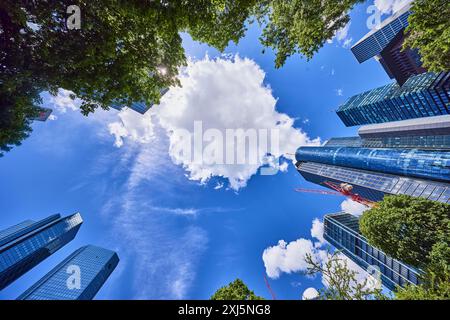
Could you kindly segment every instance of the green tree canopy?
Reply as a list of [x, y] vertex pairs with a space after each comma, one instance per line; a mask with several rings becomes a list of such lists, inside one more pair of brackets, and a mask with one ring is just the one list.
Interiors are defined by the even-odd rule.
[[[211, 0], [174, 1], [132, 0], [126, 1], [92, 0], [88, 1], [54, 0], [49, 2], [21, 0], [3, 0], [0, 5], [0, 23], [2, 42], [2, 52], [0, 63], [6, 72], [2, 71], [2, 81], [7, 81], [6, 76], [26, 73], [31, 76], [35, 85], [41, 90], [48, 90], [53, 93], [62, 88], [73, 91], [83, 102], [81, 108], [86, 115], [99, 106], [107, 109], [113, 103], [128, 105], [134, 102], [158, 102], [161, 89], [177, 84], [178, 68], [186, 63], [180, 32], [187, 32], [196, 40], [204, 42], [223, 51], [231, 40], [237, 43], [244, 35], [249, 17], [256, 16], [261, 20], [268, 15], [268, 21], [264, 28], [263, 44], [275, 48], [277, 52], [277, 66], [282, 66], [287, 57], [298, 51], [309, 58], [350, 19], [346, 13], [357, 1], [303, 1]], [[79, 5], [81, 12], [81, 29], [69, 30], [65, 23], [70, 15], [66, 12], [68, 5]]]
[[15, 145], [20, 145], [23, 139], [27, 138], [31, 131], [30, 123], [32, 118], [37, 117], [39, 109], [37, 107], [40, 101], [39, 92], [33, 92], [34, 88], [29, 81], [9, 81], [8, 83], [2, 86], [0, 84], [0, 157], [3, 156], [3, 153], [8, 151]]
[[430, 70], [438, 72], [450, 70], [450, 2], [447, 0], [414, 0], [412, 7], [413, 14], [409, 18], [409, 25], [406, 30], [407, 36], [404, 46], [418, 49], [420, 53], [424, 66]]
[[404, 288], [399, 288], [395, 293], [396, 299], [403, 300], [450, 300], [450, 248], [447, 242], [442, 241], [435, 244], [432, 249], [430, 256], [430, 262], [427, 266], [421, 280], [421, 284], [418, 286], [409, 285]]
[[360, 220], [360, 229], [363, 235], [368, 239], [369, 243], [385, 252], [392, 257], [418, 268], [424, 268], [431, 263], [433, 257], [432, 252], [435, 245], [441, 242], [449, 244], [450, 238], [450, 205], [421, 198], [400, 195], [398, 196], [387, 196], [374, 208], [365, 212]]
[[[1, 130], [9, 130], [8, 139], [0, 140], [0, 146], [6, 149], [17, 142], [13, 137], [26, 137], [30, 130], [28, 121], [13, 121], [24, 117], [24, 109], [14, 103], [28, 101], [28, 107], [35, 106], [40, 92], [45, 91], [55, 94], [60, 87], [71, 91], [82, 101], [81, 110], [86, 116], [99, 107], [107, 109], [113, 104], [129, 106], [133, 103], [159, 103], [161, 89], [178, 84], [177, 76], [180, 67], [187, 63], [180, 34], [186, 32], [194, 39], [223, 51], [231, 41], [237, 42], [245, 35], [248, 25], [256, 20], [261, 24], [262, 31], [261, 42], [264, 47], [272, 48], [276, 56], [275, 67], [282, 67], [290, 55], [299, 54], [309, 59], [348, 22], [350, 10], [362, 0], [199, 0], [129, 0], [125, 1], [103, 0], [61, 0], [41, 1], [19, 0], [1, 0], [0, 8], [0, 81], [2, 101], [7, 101], [16, 90], [22, 98], [11, 101], [9, 113], [14, 112], [18, 114], [3, 121]], [[420, 49], [425, 65], [435, 70], [449, 70], [449, 8], [447, 0], [417, 0], [414, 5], [414, 14], [410, 16], [409, 39], [407, 45]], [[70, 5], [79, 5], [81, 16], [81, 28], [69, 30], [66, 23], [71, 14], [67, 9]], [[19, 91], [24, 86], [31, 89]]]
[[[106, 109], [113, 103], [128, 105], [134, 102], [158, 102], [161, 90], [177, 83], [178, 68], [186, 63], [180, 32], [189, 32], [194, 38], [223, 50], [230, 41], [236, 41], [244, 34], [245, 28], [244, 22], [254, 1], [242, 0], [232, 1], [228, 0], [156, 1], [131, 0], [127, 1], [94, 0], [86, 1], [58, 0], [50, 1], [6, 0], [1, 2], [0, 13], [3, 53], [1, 63], [9, 73], [26, 72], [34, 77], [34, 82], [42, 90], [48, 90], [53, 93], [62, 88], [73, 91], [83, 102], [81, 108], [83, 113], [87, 114], [99, 106]], [[68, 30], [66, 19], [71, 15], [66, 13], [67, 7], [74, 4], [80, 6], [81, 20], [81, 29]]]
[[[178, 70], [186, 61], [180, 32], [188, 32], [195, 39], [209, 44], [223, 50], [230, 41], [237, 41], [243, 36], [246, 27], [244, 23], [256, 1], [250, 0], [214, 0], [170, 1], [136, 0], [121, 1], [105, 0], [54, 0], [50, 1], [4, 0], [0, 2], [0, 82], [1, 122], [0, 149], [6, 151], [30, 134], [30, 120], [33, 116], [33, 109], [40, 101], [39, 94], [45, 90], [55, 95], [59, 87], [69, 90], [82, 101], [81, 110], [86, 116], [98, 107], [106, 109], [113, 104], [128, 106], [135, 102], [158, 103], [161, 89], [178, 84], [177, 78]], [[78, 5], [81, 13], [81, 29], [68, 30], [66, 22], [72, 12], [67, 13], [68, 5]]]
[[246, 286], [242, 280], [237, 279], [226, 286], [220, 288], [211, 296], [210, 300], [264, 300], [263, 298], [255, 295], [253, 291], [252, 291]]
[[329, 1], [317, 0], [293, 0], [289, 1], [281, 0], [268, 0], [260, 2], [256, 15], [261, 23], [262, 20], [264, 27], [261, 39], [262, 44], [275, 50], [276, 58], [275, 63], [276, 67], [280, 67], [284, 65], [288, 57], [298, 53], [309, 59], [323, 46], [325, 42], [333, 37], [339, 29], [343, 27], [349, 22], [350, 18], [348, 14], [355, 4], [365, 1], [363, 0], [333, 0]]

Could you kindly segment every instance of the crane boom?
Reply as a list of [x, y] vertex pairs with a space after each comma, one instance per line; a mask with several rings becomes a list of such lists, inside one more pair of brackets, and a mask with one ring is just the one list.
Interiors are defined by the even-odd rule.
[[329, 195], [341, 195], [341, 193], [340, 192], [324, 190], [313, 189], [297, 188], [294, 190], [298, 192], [313, 193]]
[[341, 195], [349, 198], [354, 201], [362, 204], [368, 207], [375, 207], [376, 203], [372, 201], [362, 197], [359, 195], [353, 192], [353, 186], [349, 184], [345, 183], [340, 184], [330, 181], [326, 181], [322, 184], [335, 191], [308, 189], [300, 188], [296, 188], [295, 191], [300, 192], [314, 193], [328, 195]]
[[271, 295], [273, 300], [276, 300], [276, 298], [275, 294], [271, 288], [269, 283], [265, 275], [264, 276], [265, 283]]

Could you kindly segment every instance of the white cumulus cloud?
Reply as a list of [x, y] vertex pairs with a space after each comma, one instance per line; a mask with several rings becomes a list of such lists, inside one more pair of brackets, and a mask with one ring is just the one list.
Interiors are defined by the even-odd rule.
[[311, 236], [318, 241], [313, 242], [312, 240], [301, 238], [289, 243], [283, 240], [280, 240], [277, 245], [266, 248], [263, 253], [263, 259], [267, 275], [272, 278], [278, 278], [283, 272], [288, 273], [306, 271], [308, 265], [305, 260], [305, 256], [308, 254], [312, 256], [315, 260], [320, 261], [326, 258], [326, 251], [320, 249], [326, 242], [323, 236], [323, 223], [317, 218], [313, 220], [311, 231]]
[[361, 204], [350, 199], [345, 199], [341, 204], [341, 210], [345, 212], [351, 214], [355, 216], [361, 216], [366, 210], [371, 209]]
[[313, 220], [311, 231], [311, 236], [319, 241], [318, 242], [315, 247], [320, 246], [326, 243], [326, 241], [323, 236], [324, 232], [324, 226], [322, 221], [317, 218]]
[[374, 0], [374, 4], [381, 13], [385, 14], [389, 14], [397, 12], [399, 10], [406, 5], [411, 3], [414, 0]]
[[117, 147], [121, 147], [124, 142], [124, 138], [127, 138], [131, 140], [142, 144], [146, 144], [150, 142], [155, 139], [154, 127], [152, 120], [151, 113], [146, 113], [144, 116], [132, 110], [128, 109], [123, 109], [118, 113], [120, 121], [116, 121], [108, 124], [109, 132], [115, 137], [115, 141], [114, 145]]
[[306, 254], [315, 255], [315, 249], [312, 241], [305, 239], [299, 239], [286, 244], [285, 240], [280, 240], [277, 245], [269, 247], [265, 249], [262, 256], [267, 274], [270, 278], [277, 279], [283, 272], [288, 273], [304, 271], [307, 269], [308, 265], [305, 260]]
[[317, 290], [316, 289], [311, 287], [312, 288], [308, 288], [303, 292], [302, 299], [303, 300], [312, 300], [317, 298], [319, 294]]
[[60, 88], [56, 96], [51, 96], [50, 99], [50, 104], [54, 106], [59, 112], [64, 113], [68, 111], [66, 110], [71, 110], [73, 111], [78, 110], [81, 104], [81, 100], [77, 98], [73, 99], [71, 98], [71, 94], [72, 96], [74, 92]]
[[[277, 245], [271, 246], [264, 250], [262, 257], [267, 275], [272, 279], [276, 279], [280, 277], [282, 273], [286, 273], [303, 272], [307, 271], [308, 265], [305, 258], [307, 254], [311, 255], [312, 259], [323, 266], [329, 261], [331, 255], [325, 247], [327, 243], [323, 236], [323, 222], [318, 219], [314, 219], [311, 230], [311, 236], [318, 241], [301, 238], [288, 243], [284, 240], [280, 240]], [[341, 253], [337, 253], [338, 261], [338, 265], [346, 264], [349, 269], [356, 272], [355, 277], [357, 282], [362, 284], [366, 279], [370, 279], [370, 275], [347, 257]], [[324, 286], [329, 286], [328, 280], [323, 274], [321, 281]], [[376, 286], [376, 281], [369, 281], [366, 285]], [[312, 297], [313, 290], [306, 292], [308, 297]], [[334, 263], [333, 267], [338, 266]]]
[[[187, 171], [189, 179], [205, 183], [212, 177], [221, 177], [227, 179], [231, 189], [238, 190], [246, 185], [248, 180], [256, 173], [260, 167], [267, 164], [281, 171], [287, 171], [287, 163], [277, 160], [281, 157], [293, 159], [294, 152], [300, 145], [320, 145], [320, 139], [310, 139], [304, 131], [293, 127], [294, 120], [285, 114], [279, 113], [276, 109], [277, 100], [273, 96], [270, 87], [264, 83], [265, 73], [253, 60], [235, 56], [212, 59], [206, 57], [201, 60], [189, 62], [187, 67], [181, 71], [179, 77], [182, 87], [173, 87], [162, 98], [159, 106], [155, 106], [144, 115], [131, 116], [132, 110], [125, 110], [119, 113], [120, 121], [109, 125], [110, 133], [116, 136], [115, 146], [121, 146], [126, 138], [141, 142], [151, 141], [154, 126], [159, 126], [164, 129], [169, 138], [169, 155], [174, 163], [180, 165]], [[227, 136], [228, 130], [233, 130], [237, 138], [248, 142], [243, 144], [231, 143]], [[249, 143], [248, 132], [257, 133], [257, 143]], [[236, 162], [239, 154], [247, 155], [245, 163]], [[227, 153], [236, 155], [235, 161], [230, 164]], [[180, 139], [180, 132], [188, 134], [188, 139]], [[197, 139], [196, 132], [204, 133], [203, 138]], [[261, 138], [259, 132], [266, 132], [267, 138]], [[249, 155], [256, 155], [254, 161], [249, 161]], [[193, 151], [187, 155], [179, 150]], [[206, 138], [206, 131], [213, 134]], [[200, 161], [194, 155], [201, 155]]]

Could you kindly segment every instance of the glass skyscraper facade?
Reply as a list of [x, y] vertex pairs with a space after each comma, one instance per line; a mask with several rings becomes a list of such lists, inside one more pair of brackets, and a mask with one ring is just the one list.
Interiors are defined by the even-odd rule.
[[24, 230], [35, 222], [32, 220], [27, 220], [3, 230], [0, 230], [0, 245], [2, 245], [7, 242], [10, 237], [14, 237], [14, 235], [16, 235], [20, 232]]
[[323, 183], [330, 181], [338, 184], [345, 183], [353, 186], [352, 192], [372, 201], [381, 201], [385, 194], [392, 195], [407, 195], [415, 197], [422, 197], [427, 199], [446, 203], [450, 203], [450, 184], [429, 180], [419, 179], [389, 174], [378, 172], [337, 166], [311, 162], [297, 162], [296, 166], [299, 173], [309, 182], [326, 187], [329, 187]]
[[407, 81], [410, 76], [420, 74], [427, 71], [422, 65], [421, 57], [416, 49], [403, 48], [405, 38], [404, 33], [405, 29], [408, 25], [408, 18], [411, 13], [410, 9], [411, 5], [406, 5], [390, 17], [383, 21], [354, 45], [351, 49], [357, 60], [361, 63], [373, 57], [380, 63], [391, 79], [395, 79], [399, 85], [403, 85]]
[[358, 136], [354, 136], [356, 137], [340, 137], [332, 138], [326, 141], [324, 145], [326, 147], [363, 147], [363, 143], [364, 143], [362, 138]]
[[407, 284], [417, 285], [419, 282], [420, 272], [416, 269], [388, 256], [382, 251], [370, 245], [365, 237], [360, 233], [359, 226], [359, 219], [352, 215], [345, 213], [339, 213], [335, 214], [329, 214], [324, 217], [324, 237], [326, 240], [363, 269], [368, 270], [369, 266], [376, 266], [379, 270], [382, 284], [388, 289], [393, 290], [398, 286], [403, 286]]
[[[143, 102], [138, 102], [140, 103], [134, 103], [129, 106], [129, 108], [141, 114], [145, 114], [154, 104], [153, 103], [147, 104]], [[121, 104], [116, 104], [118, 103], [111, 105], [111, 107], [117, 110], [122, 110], [125, 106]], [[167, 88], [160, 91], [161, 96], [165, 95], [169, 90], [168, 88]]]
[[59, 214], [51, 216], [42, 220], [36, 222], [29, 220], [9, 228], [0, 232], [0, 290], [4, 288], [45, 259], [69, 242], [75, 237], [82, 223], [82, 219], [79, 213], [62, 218]]
[[405, 38], [403, 30], [397, 34], [397, 35], [381, 53], [376, 58], [381, 64], [391, 79], [395, 79], [399, 85], [403, 85], [411, 76], [423, 73], [427, 71], [422, 65], [422, 62], [418, 50], [408, 48], [403, 51], [403, 46]]
[[353, 126], [404, 120], [450, 114], [450, 72], [433, 73], [429, 72], [410, 77], [401, 88], [397, 83], [393, 83], [356, 95], [352, 97], [338, 109], [337, 114], [346, 126]]
[[406, 6], [381, 23], [379, 27], [372, 30], [356, 43], [352, 46], [351, 51], [357, 59], [359, 63], [361, 63], [381, 53], [396, 36], [400, 32], [408, 26], [408, 18], [411, 13], [410, 6]]
[[296, 160], [299, 162], [312, 162], [333, 165], [333, 166], [346, 167], [363, 170], [379, 172], [411, 177], [441, 181], [450, 182], [450, 152], [428, 151], [412, 149], [377, 149], [365, 148], [343, 147], [299, 147], [296, 153]]
[[47, 120], [51, 114], [53, 110], [49, 108], [41, 107], [39, 107], [38, 110], [38, 114], [36, 117], [32, 118], [32, 120], [39, 121], [43, 122]]
[[[152, 106], [152, 104], [138, 103], [133, 103], [129, 108], [141, 114], [145, 114]], [[111, 105], [111, 107], [117, 110], [121, 110], [125, 107], [124, 105], [114, 104], [115, 105]]]
[[353, 147], [376, 148], [395, 148], [412, 149], [429, 150], [450, 151], [450, 135], [433, 135], [429, 136], [415, 135], [409, 136], [387, 137], [370, 138], [352, 137], [332, 138], [326, 142], [325, 146], [330, 147]]
[[90, 245], [88, 245], [77, 250], [21, 295], [18, 300], [92, 300], [117, 266], [119, 261], [118, 255], [113, 251]]
[[415, 148], [423, 150], [450, 150], [450, 115], [442, 115], [431, 117], [421, 118], [399, 121], [377, 124], [368, 125], [361, 127], [357, 132], [362, 139], [362, 146], [374, 148]]

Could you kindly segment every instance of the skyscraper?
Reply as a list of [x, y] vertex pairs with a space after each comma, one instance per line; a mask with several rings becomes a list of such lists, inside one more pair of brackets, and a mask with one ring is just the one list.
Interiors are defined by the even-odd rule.
[[49, 108], [39, 107], [38, 110], [39, 112], [37, 116], [33, 118], [32, 119], [32, 120], [44, 122], [48, 119], [51, 114], [53, 110]]
[[[129, 108], [141, 114], [145, 114], [154, 104], [153, 103], [147, 104], [143, 102], [138, 102], [140, 103], [134, 103], [129, 106]], [[118, 103], [111, 105], [111, 107], [117, 110], [121, 110], [125, 107], [123, 104], [119, 104]], [[167, 88], [160, 91], [161, 96], [165, 95], [169, 90], [168, 88]]]
[[388, 256], [382, 251], [370, 245], [365, 237], [360, 233], [359, 226], [359, 218], [345, 213], [339, 213], [335, 214], [329, 214], [324, 217], [324, 238], [331, 244], [363, 269], [368, 270], [369, 266], [373, 266], [379, 269], [382, 284], [390, 290], [394, 290], [398, 285], [403, 286], [407, 284], [418, 285], [419, 281], [420, 272], [416, 269]]
[[313, 162], [337, 166], [404, 176], [425, 179], [440, 181], [450, 183], [450, 152], [415, 150], [417, 149], [386, 149], [343, 147], [300, 147], [296, 153], [296, 157], [297, 161], [306, 162]]
[[450, 150], [450, 115], [442, 115], [433, 117], [421, 118], [378, 124], [367, 125], [360, 128], [357, 132], [363, 141], [362, 147], [387, 148], [414, 148], [424, 150]]
[[404, 36], [405, 29], [408, 25], [408, 18], [411, 13], [410, 9], [411, 5], [406, 5], [367, 34], [352, 47], [351, 49], [357, 60], [361, 63], [373, 57], [380, 63], [392, 80], [394, 77], [399, 85], [403, 85], [410, 76], [419, 74], [427, 71], [423, 66], [417, 50], [409, 49], [403, 50]]
[[403, 50], [403, 46], [405, 38], [402, 30], [394, 38], [376, 58], [383, 67], [390, 78], [395, 79], [401, 87], [411, 76], [427, 72], [427, 70], [422, 65], [421, 58], [417, 49], [407, 49]]
[[450, 151], [450, 115], [437, 116], [390, 122], [386, 123], [367, 125], [358, 129], [359, 136], [355, 137], [346, 137], [332, 138], [327, 141], [324, 146], [331, 147], [353, 147], [376, 148], [391, 148], [429, 150], [444, 151]]
[[411, 13], [410, 9], [410, 5], [404, 7], [378, 25], [352, 46], [351, 50], [359, 63], [361, 63], [380, 54], [397, 35], [408, 26], [408, 18]]
[[113, 251], [90, 245], [88, 245], [77, 250], [65, 259], [31, 287], [18, 297], [18, 300], [92, 300], [114, 270], [119, 261], [118, 255]]
[[337, 114], [346, 126], [351, 126], [381, 123], [433, 116], [446, 115], [450, 114], [450, 72], [432, 73], [430, 72], [410, 77], [402, 87], [395, 83], [393, 83], [353, 96], [337, 110]]
[[[339, 184], [343, 183], [351, 185], [353, 188], [352, 192], [372, 201], [379, 201], [383, 199], [384, 195], [397, 195], [401, 194], [424, 198], [445, 203], [450, 203], [450, 183], [404, 176], [397, 174], [390, 174], [367, 170], [357, 169], [350, 167], [339, 166], [321, 163], [319, 159], [315, 159], [319, 162], [306, 161], [297, 155], [297, 161], [296, 165], [298, 172], [308, 181], [325, 187], [329, 187], [324, 182], [333, 182]], [[364, 155], [362, 155], [360, 160], [364, 159]]]
[[79, 213], [74, 214], [63, 218], [58, 214], [50, 216], [42, 220], [36, 222], [29, 220], [9, 228], [0, 232], [0, 290], [4, 288], [48, 257], [73, 239], [77, 233], [82, 223], [82, 219]]

